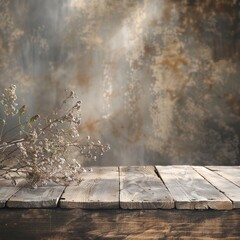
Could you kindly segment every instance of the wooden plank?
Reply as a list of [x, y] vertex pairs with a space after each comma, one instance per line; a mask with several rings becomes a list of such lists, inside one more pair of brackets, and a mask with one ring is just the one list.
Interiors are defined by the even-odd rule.
[[138, 211], [120, 210], [96, 210], [68, 209], [68, 210], [57, 208], [52, 209], [0, 209], [0, 239], [22, 239], [26, 240], [39, 239], [59, 240], [68, 239], [131, 239], [149, 239], [153, 240], [162, 239], [196, 239], [200, 240], [207, 239], [238, 240], [240, 235], [240, 210], [228, 211], [211, 211], [207, 210], [201, 211], [184, 210], [184, 211], [175, 209], [169, 210], [142, 210]]
[[124, 209], [156, 209], [160, 208], [165, 209], [170, 209], [174, 207], [174, 203], [172, 198], [170, 194], [164, 185], [161, 180], [154, 171], [154, 167], [149, 167], [139, 166], [137, 167], [120, 167], [120, 207]]
[[15, 193], [21, 188], [16, 186], [14, 187], [0, 187], [0, 208], [1, 208], [5, 207], [7, 200]]
[[65, 190], [63, 195], [60, 200], [60, 208], [74, 208], [97, 209], [114, 209], [119, 208], [119, 178], [118, 167], [95, 167], [92, 172], [87, 171], [87, 173], [82, 174], [83, 181], [77, 186], [68, 186]]
[[11, 181], [7, 180], [1, 180], [0, 183], [0, 208], [1, 208], [5, 207], [7, 200], [14, 194], [22, 188], [25, 184], [26, 183], [24, 179], [17, 179], [16, 184], [17, 185], [12, 184]]
[[160, 175], [175, 201], [176, 208], [181, 209], [205, 209], [209, 208], [219, 210], [227, 210], [232, 209], [232, 203], [225, 195], [221, 193], [201, 176], [189, 166], [156, 166], [157, 169]]
[[239, 166], [209, 166], [205, 166], [209, 169], [224, 177], [235, 184], [240, 187], [240, 170]]
[[240, 166], [212, 166], [208, 165], [210, 166], [206, 166], [204, 167], [211, 168], [217, 168], [218, 170], [227, 169], [231, 170], [236, 169], [240, 169]]
[[58, 186], [52, 185], [54, 186], [45, 186], [39, 187], [35, 189], [28, 187], [24, 187], [22, 188], [11, 197], [7, 202], [7, 206], [11, 208], [48, 208], [57, 207], [57, 204], [60, 197], [63, 192], [65, 187], [63, 186]]
[[202, 176], [220, 191], [226, 195], [233, 203], [233, 208], [240, 208], [240, 188], [220, 175], [204, 167], [200, 166], [194, 166], [193, 168]]

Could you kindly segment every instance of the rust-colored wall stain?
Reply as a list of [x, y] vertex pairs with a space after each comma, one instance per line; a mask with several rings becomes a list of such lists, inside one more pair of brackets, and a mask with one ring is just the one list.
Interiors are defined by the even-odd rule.
[[89, 89], [91, 85], [91, 81], [90, 77], [86, 75], [82, 75], [81, 72], [77, 75], [77, 80], [79, 84], [79, 86], [85, 88], [87, 90]]
[[180, 68], [183, 66], [186, 66], [188, 64], [188, 60], [185, 58], [181, 56], [168, 56], [170, 57], [165, 57], [161, 62], [162, 65], [167, 67], [171, 69], [169, 70], [173, 72], [176, 74], [176, 77], [182, 77], [182, 72]]
[[240, 117], [240, 96], [235, 96], [230, 93], [226, 93], [224, 97], [226, 102], [230, 108], [236, 115]]
[[82, 112], [83, 119], [82, 132], [110, 143], [112, 150], [104, 155], [100, 162], [105, 165], [130, 165], [158, 163], [181, 164], [239, 164], [240, 91], [240, 43], [239, 24], [240, 2], [236, 0], [222, 1], [202, 0], [124, 0], [120, 1], [104, 0], [43, 0], [39, 1], [31, 0], [20, 1], [16, 0], [0, 0], [0, 89], [12, 83], [18, 84], [19, 93], [30, 108], [30, 112], [41, 114], [52, 113], [53, 108], [59, 106], [65, 89], [71, 89], [77, 92], [83, 103]]
[[144, 50], [145, 54], [150, 55], [150, 56], [154, 54], [155, 52], [156, 51], [154, 46], [152, 45], [145, 44], [144, 46]]
[[83, 125], [82, 124], [81, 129], [85, 130], [90, 134], [94, 134], [95, 131], [96, 133], [97, 129], [97, 125], [98, 121], [91, 119], [87, 119]]

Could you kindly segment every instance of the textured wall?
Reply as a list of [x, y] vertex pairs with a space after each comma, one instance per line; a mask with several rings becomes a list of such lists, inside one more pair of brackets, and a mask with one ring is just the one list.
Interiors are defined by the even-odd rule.
[[240, 0], [64, 0], [0, 0], [0, 82], [1, 88], [12, 83], [17, 83], [22, 99], [32, 106], [30, 111], [42, 114], [50, 112], [58, 103], [65, 88], [75, 89], [83, 101], [83, 134], [89, 134], [110, 143], [112, 150], [99, 160], [97, 164], [123, 165], [136, 164], [239, 164], [240, 108], [240, 18]]

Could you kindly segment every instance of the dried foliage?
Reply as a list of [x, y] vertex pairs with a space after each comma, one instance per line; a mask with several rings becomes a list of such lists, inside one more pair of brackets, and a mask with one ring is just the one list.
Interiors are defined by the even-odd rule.
[[[61, 96], [64, 88], [73, 89], [77, 88], [84, 102], [86, 121], [85, 126], [81, 125], [87, 133], [102, 136], [114, 145], [114, 151], [104, 159], [105, 164], [111, 164], [113, 156], [115, 163], [130, 165], [150, 163], [167, 164], [196, 164], [200, 165], [219, 164], [238, 164], [240, 155], [239, 140], [240, 106], [239, 76], [240, 72], [239, 52], [239, 0], [218, 0], [214, 1], [178, 0], [160, 1], [124, 0], [120, 1], [104, 0], [86, 0], [36, 1], [28, 0], [22, 1], [0, 0], [0, 88], [8, 86], [10, 81], [22, 87], [19, 93], [25, 96], [26, 103], [34, 99], [34, 108], [39, 109], [41, 115], [48, 114]], [[103, 127], [105, 121], [108, 125], [107, 129]]]
[[[41, 184], [42, 185], [52, 182], [63, 184], [67, 184], [72, 181], [81, 181], [79, 174], [85, 170], [81, 165], [79, 160], [72, 157], [72, 153], [78, 150], [78, 159], [96, 159], [98, 155], [102, 155], [109, 149], [109, 145], [104, 145], [99, 141], [92, 141], [89, 136], [82, 138], [80, 131], [81, 117], [81, 101], [79, 101], [73, 91], [67, 92], [67, 96], [60, 107], [55, 111], [52, 116], [42, 119], [39, 114], [27, 118], [27, 109], [25, 105], [18, 107], [16, 91], [16, 86], [12, 85], [2, 93], [0, 101], [3, 114], [1, 118], [0, 141], [0, 178], [4, 179], [8, 179], [15, 183], [17, 177], [26, 177], [31, 186], [36, 187]], [[15, 127], [10, 127], [9, 125], [17, 119], [18, 123]]]

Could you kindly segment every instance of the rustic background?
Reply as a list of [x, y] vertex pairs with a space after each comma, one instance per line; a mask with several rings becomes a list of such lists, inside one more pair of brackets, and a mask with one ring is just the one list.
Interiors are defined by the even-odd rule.
[[21, 99], [29, 105], [32, 113], [48, 114], [59, 103], [65, 88], [76, 90], [83, 101], [83, 121], [82, 128], [83, 136], [88, 134], [111, 144], [112, 150], [93, 164], [102, 165], [175, 164], [239, 164], [240, 108], [240, 0], [79, 0], [0, 0], [0, 90], [12, 83], [17, 84]]

